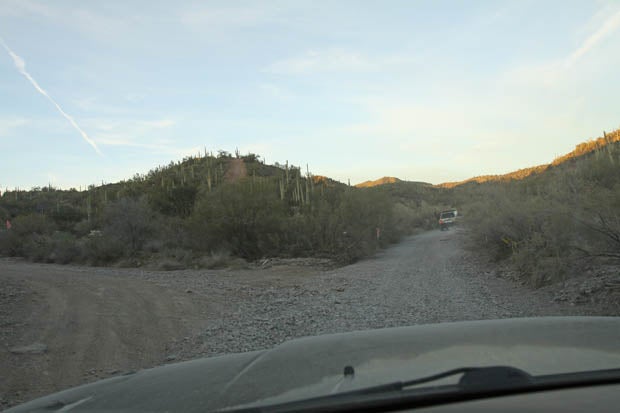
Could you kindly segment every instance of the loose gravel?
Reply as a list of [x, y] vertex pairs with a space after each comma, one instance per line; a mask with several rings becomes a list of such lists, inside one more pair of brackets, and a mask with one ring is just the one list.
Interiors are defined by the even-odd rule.
[[327, 271], [295, 273], [295, 268], [282, 267], [282, 277], [275, 280], [259, 272], [253, 276], [232, 273], [225, 277], [218, 273], [181, 272], [177, 275], [144, 273], [143, 277], [159, 283], [180, 283], [175, 287], [201, 294], [212, 294], [217, 290], [223, 299], [220, 313], [211, 318], [200, 333], [173, 346], [174, 360], [267, 348], [293, 338], [330, 333], [451, 321], [561, 315], [618, 315], [618, 307], [611, 308], [584, 303], [557, 300], [557, 289], [536, 290], [498, 277], [492, 270], [486, 269], [471, 254], [463, 249], [463, 233], [454, 229], [448, 232], [432, 231], [409, 238], [372, 258], [348, 266]]
[[[19, 383], [34, 380], [28, 372], [45, 372], [41, 380], [54, 383], [61, 378], [72, 385], [105, 377], [136, 367], [142, 368], [199, 357], [263, 349], [298, 337], [350, 331], [452, 321], [554, 315], [620, 315], [620, 275], [617, 267], [598, 268], [578, 279], [535, 290], [502, 276], [502, 271], [463, 248], [465, 234], [457, 228], [447, 232], [432, 231], [410, 237], [370, 258], [348, 266], [335, 268], [325, 260], [301, 259], [294, 260], [278, 259], [263, 260], [248, 269], [154, 271], [145, 269], [107, 268], [37, 264], [8, 259], [0, 260], [0, 368], [11, 372], [0, 385], [0, 401], [0, 409], [55, 389], [31, 382], [29, 387], [20, 387]], [[123, 336], [122, 347], [106, 348], [97, 341], [82, 339], [86, 332], [73, 329], [89, 313], [94, 321], [83, 320], [93, 337]], [[50, 365], [62, 364], [63, 348], [82, 344], [87, 347], [74, 348], [73, 352], [92, 355], [68, 373], [68, 368]], [[105, 355], [113, 351], [115, 363]], [[135, 361], [136, 354], [141, 355], [139, 363]], [[114, 294], [104, 300], [104, 294]]]

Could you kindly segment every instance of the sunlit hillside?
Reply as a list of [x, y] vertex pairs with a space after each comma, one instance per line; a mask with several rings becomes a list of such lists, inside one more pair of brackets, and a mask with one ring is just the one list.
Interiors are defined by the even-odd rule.
[[601, 137], [584, 142], [577, 145], [574, 150], [553, 160], [551, 163], [520, 169], [506, 174], [496, 175], [486, 175], [474, 177], [463, 181], [442, 183], [438, 185], [440, 187], [449, 188], [471, 182], [476, 182], [480, 183], [492, 181], [503, 181], [518, 180], [533, 175], [541, 173], [552, 167], [568, 162], [573, 161], [577, 158], [591, 153], [596, 150], [612, 143], [620, 141], [620, 129], [605, 134]]
[[376, 180], [369, 180], [355, 185], [355, 187], [360, 188], [372, 187], [380, 185], [388, 184], [393, 183], [400, 182], [401, 180], [395, 177], [389, 177], [385, 176], [387, 177], [383, 177]]
[[523, 280], [534, 285], [541, 285], [584, 274], [588, 267], [594, 265], [611, 265], [620, 263], [620, 140], [616, 132], [607, 136], [607, 140], [595, 140], [579, 146], [575, 151], [542, 170], [519, 179], [490, 180], [480, 183], [474, 181], [449, 188], [438, 188], [464, 212], [464, 223], [475, 250], [510, 265]]

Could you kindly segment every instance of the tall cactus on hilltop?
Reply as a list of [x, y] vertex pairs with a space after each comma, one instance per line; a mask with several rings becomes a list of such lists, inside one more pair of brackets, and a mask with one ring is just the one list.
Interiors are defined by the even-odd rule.
[[289, 172], [288, 161], [287, 159], [285, 167], [286, 183], [288, 186], [289, 178]]

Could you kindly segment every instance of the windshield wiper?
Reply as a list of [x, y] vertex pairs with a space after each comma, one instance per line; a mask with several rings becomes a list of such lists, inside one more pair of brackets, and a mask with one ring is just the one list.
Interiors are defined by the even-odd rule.
[[342, 393], [347, 395], [382, 393], [389, 391], [401, 391], [406, 388], [436, 381], [459, 374], [463, 374], [459, 382], [460, 387], [466, 389], [470, 389], [478, 387], [499, 386], [511, 386], [530, 383], [532, 378], [529, 374], [522, 370], [508, 366], [494, 366], [492, 367], [467, 367], [450, 370], [437, 374], [407, 381], [399, 381]]
[[[325, 412], [372, 411], [387, 411], [426, 406], [519, 393], [606, 384], [620, 383], [620, 368], [614, 369], [533, 376], [522, 370], [508, 366], [492, 366], [490, 367], [463, 367], [408, 381], [401, 381], [297, 401], [261, 406], [222, 410], [229, 413], [264, 412], [301, 412], [320, 411]], [[414, 387], [423, 384], [430, 383], [461, 374], [458, 384], [434, 386]]]

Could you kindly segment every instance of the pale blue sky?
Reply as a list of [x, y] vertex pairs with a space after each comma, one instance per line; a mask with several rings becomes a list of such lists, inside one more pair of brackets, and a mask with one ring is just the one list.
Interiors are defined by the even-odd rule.
[[75, 186], [118, 181], [204, 149], [258, 153], [269, 162], [309, 164], [311, 172], [354, 183], [387, 175], [435, 183], [504, 172], [546, 162], [572, 149], [579, 142], [620, 127], [620, 1], [265, 1], [72, 1], [0, 0], [0, 36], [5, 44], [0, 47], [0, 187]]

